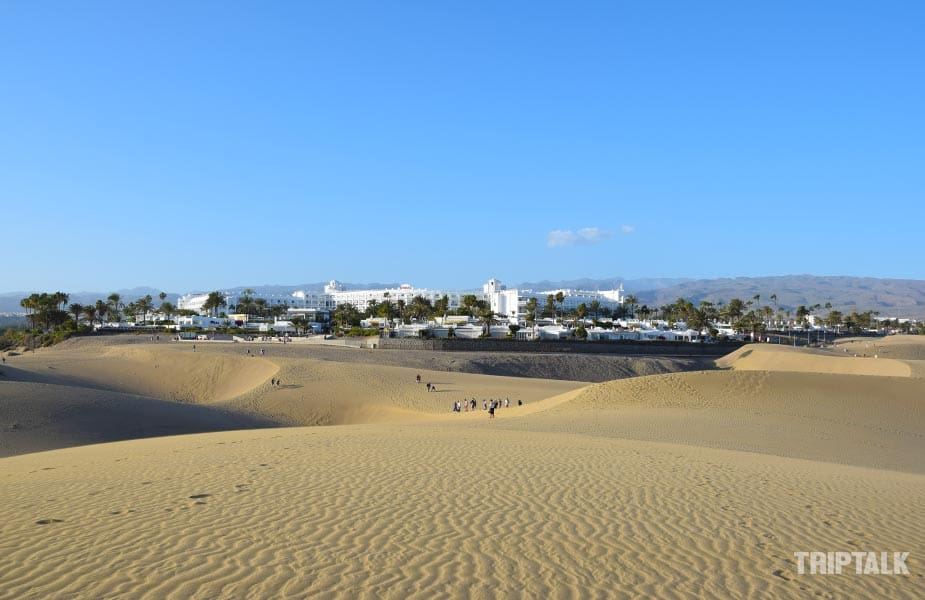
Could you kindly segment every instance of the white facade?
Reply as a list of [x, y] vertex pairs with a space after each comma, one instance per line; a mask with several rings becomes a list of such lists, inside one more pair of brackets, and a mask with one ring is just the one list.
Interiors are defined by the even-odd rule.
[[602, 308], [615, 309], [622, 305], [624, 298], [622, 285], [616, 290], [594, 291], [563, 289], [547, 290], [543, 291], [508, 289], [497, 280], [493, 278], [483, 286], [483, 292], [488, 298], [492, 310], [495, 314], [514, 319], [521, 320], [527, 317], [526, 312], [527, 302], [532, 298], [536, 298], [538, 311], [542, 311], [549, 295], [555, 295], [561, 292], [564, 297], [563, 302], [557, 305], [557, 310], [568, 311], [575, 311], [580, 304], [588, 306], [593, 302], [598, 302]]
[[[260, 299], [264, 300], [267, 306], [284, 305], [290, 308], [315, 309], [331, 310], [335, 307], [333, 298], [329, 295], [319, 292], [298, 291], [291, 294], [276, 294], [256, 293], [247, 295], [254, 300]], [[209, 297], [209, 293], [189, 293], [179, 297], [177, 305], [178, 310], [191, 310], [202, 313], [204, 304]], [[231, 313], [245, 294], [225, 291], [220, 293], [225, 300], [226, 304], [223, 310]]]
[[195, 315], [193, 316], [178, 316], [176, 322], [176, 329], [191, 328], [213, 329], [229, 325], [228, 319], [217, 318]]
[[414, 297], [420, 296], [428, 300], [433, 304], [447, 295], [448, 301], [448, 310], [454, 310], [460, 306], [465, 292], [457, 291], [446, 291], [415, 288], [408, 284], [403, 284], [399, 288], [368, 290], [344, 290], [341, 284], [333, 279], [325, 288], [325, 293], [331, 296], [334, 305], [349, 304], [361, 311], [365, 311], [372, 300], [378, 303], [383, 303], [387, 300], [394, 305], [400, 300], [406, 305], [410, 305]]
[[[431, 290], [424, 288], [415, 288], [408, 284], [391, 289], [345, 290], [338, 281], [332, 280], [325, 286], [323, 292], [307, 291], [297, 291], [291, 294], [269, 294], [255, 293], [250, 296], [254, 299], [263, 299], [267, 306], [284, 305], [292, 309], [334, 310], [339, 304], [349, 304], [364, 312], [371, 302], [383, 303], [387, 300], [394, 305], [400, 301], [409, 306], [416, 296], [421, 296], [434, 304], [445, 296], [448, 300], [448, 310], [457, 310], [461, 305], [463, 296], [470, 293], [480, 300], [489, 302], [491, 309], [497, 316], [521, 322], [526, 316], [526, 305], [529, 299], [536, 298], [539, 311], [544, 308], [547, 296], [562, 292], [564, 299], [556, 310], [573, 311], [582, 303], [588, 306], [595, 301], [603, 308], [615, 309], [621, 305], [624, 299], [622, 285], [619, 289], [604, 291], [593, 291], [562, 289], [533, 291], [529, 290], [507, 289], [499, 280], [492, 278], [483, 287], [481, 294], [477, 292]], [[202, 312], [202, 307], [208, 298], [209, 293], [190, 293], [179, 297], [177, 308]], [[237, 306], [243, 294], [225, 291], [221, 293], [225, 300], [227, 312], [233, 312], [233, 307]]]

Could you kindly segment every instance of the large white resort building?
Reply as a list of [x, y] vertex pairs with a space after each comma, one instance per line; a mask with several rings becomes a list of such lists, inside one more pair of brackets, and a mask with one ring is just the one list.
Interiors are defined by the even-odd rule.
[[624, 298], [624, 291], [622, 285], [616, 289], [604, 291], [597, 291], [562, 289], [536, 291], [527, 289], [508, 289], [499, 281], [492, 278], [483, 287], [483, 295], [490, 303], [491, 309], [496, 315], [519, 321], [524, 320], [527, 316], [527, 305], [531, 298], [537, 300], [537, 310], [543, 310], [548, 296], [555, 296], [561, 292], [563, 296], [563, 302], [557, 305], [557, 310], [573, 311], [583, 304], [587, 307], [591, 306], [596, 301], [601, 309], [605, 308], [613, 310], [622, 305]]
[[455, 310], [461, 305], [462, 297], [468, 292], [458, 291], [446, 291], [415, 288], [408, 284], [404, 284], [397, 288], [372, 290], [344, 290], [343, 285], [333, 279], [324, 289], [324, 293], [333, 299], [335, 306], [341, 304], [350, 304], [359, 310], [366, 310], [371, 302], [382, 303], [387, 300], [394, 304], [401, 300], [405, 305], [409, 305], [415, 297], [420, 296], [433, 303], [447, 296], [449, 310]]
[[[547, 297], [562, 292], [564, 301], [556, 306], [558, 310], [573, 311], [582, 303], [589, 306], [594, 302], [598, 302], [600, 308], [616, 309], [624, 302], [623, 285], [616, 289], [605, 291], [594, 291], [563, 289], [545, 290], [507, 289], [499, 280], [492, 278], [483, 287], [481, 293], [474, 291], [446, 291], [415, 288], [407, 284], [394, 288], [359, 290], [345, 290], [343, 285], [334, 279], [324, 287], [324, 291], [297, 291], [291, 294], [251, 294], [254, 299], [262, 298], [268, 306], [284, 304], [290, 313], [331, 311], [341, 304], [349, 304], [361, 311], [366, 310], [371, 302], [382, 303], [387, 300], [395, 304], [400, 300], [407, 305], [418, 295], [433, 303], [447, 296], [449, 310], [455, 310], [461, 305], [463, 296], [470, 294], [483, 301], [487, 301], [495, 314], [513, 321], [521, 321], [527, 317], [527, 304], [531, 298], [536, 298], [539, 310], [543, 309]], [[208, 297], [208, 293], [194, 293], [181, 296], [178, 301], [178, 308], [200, 312]], [[230, 313], [238, 303], [243, 293], [222, 292]]]

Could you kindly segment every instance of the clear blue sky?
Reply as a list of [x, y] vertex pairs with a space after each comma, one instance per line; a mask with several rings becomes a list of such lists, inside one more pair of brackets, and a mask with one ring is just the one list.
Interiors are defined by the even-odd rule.
[[144, 284], [174, 292], [268, 283], [293, 284], [323, 280], [408, 282], [420, 287], [471, 288], [494, 276], [508, 282], [585, 277], [703, 277], [802, 273], [925, 278], [922, 239], [925, 205], [925, 2], [632, 2], [572, 3], [506, 2], [81, 3], [30, 1], [0, 2], [0, 219], [4, 251], [0, 290], [104, 291]]

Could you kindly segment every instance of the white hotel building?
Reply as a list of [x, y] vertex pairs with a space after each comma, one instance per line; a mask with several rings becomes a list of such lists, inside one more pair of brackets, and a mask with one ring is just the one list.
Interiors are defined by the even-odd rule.
[[547, 297], [561, 292], [564, 297], [563, 302], [557, 306], [557, 310], [574, 311], [581, 304], [588, 306], [595, 301], [599, 303], [601, 308], [608, 308], [612, 310], [622, 305], [624, 298], [624, 291], [622, 285], [617, 289], [604, 291], [594, 291], [563, 289], [547, 290], [543, 291], [508, 289], [497, 280], [492, 278], [483, 287], [483, 294], [490, 302], [492, 311], [497, 315], [520, 321], [527, 317], [526, 310], [527, 303], [532, 297], [537, 300], [538, 310], [543, 310]]
[[[433, 303], [447, 296], [449, 310], [455, 310], [461, 305], [462, 297], [467, 294], [473, 294], [480, 300], [488, 301], [491, 309], [496, 315], [516, 321], [524, 320], [526, 316], [526, 303], [531, 298], [536, 298], [540, 311], [544, 306], [548, 295], [562, 292], [565, 300], [556, 308], [560, 310], [573, 311], [582, 303], [588, 305], [597, 300], [602, 308], [615, 309], [624, 302], [623, 288], [605, 291], [592, 291], [561, 289], [543, 291], [508, 289], [498, 280], [493, 278], [483, 285], [482, 293], [473, 292], [432, 290], [424, 288], [415, 288], [408, 284], [393, 289], [347, 290], [335, 279], [324, 287], [324, 292], [310, 291], [297, 291], [291, 294], [253, 294], [252, 298], [263, 298], [269, 306], [284, 304], [295, 314], [306, 310], [332, 311], [340, 304], [350, 304], [361, 311], [366, 310], [372, 300], [380, 304], [387, 300], [394, 304], [400, 300], [409, 306], [415, 296], [420, 296]], [[208, 297], [208, 293], [194, 293], [181, 296], [178, 301], [178, 308], [201, 312], [203, 305]], [[229, 310], [238, 304], [241, 293], [223, 292]]]
[[428, 300], [433, 304], [444, 296], [448, 297], [448, 310], [454, 310], [461, 305], [461, 300], [465, 293], [460, 291], [446, 291], [415, 288], [408, 284], [404, 284], [397, 288], [391, 289], [365, 290], [356, 290], [346, 291], [338, 281], [332, 280], [324, 289], [324, 293], [332, 298], [335, 306], [343, 303], [350, 304], [362, 311], [367, 309], [371, 300], [381, 304], [387, 300], [394, 304], [401, 300], [406, 305], [410, 305], [414, 297], [420, 296]]
[[[285, 305], [290, 309], [334, 310], [335, 306], [333, 298], [326, 294], [320, 292], [302, 291], [297, 291], [291, 294], [274, 294], [258, 293], [250, 294], [251, 299], [263, 299], [267, 306]], [[181, 310], [192, 310], [198, 312], [203, 312], [203, 306], [208, 298], [209, 293], [189, 293], [179, 297], [177, 307]], [[244, 293], [220, 292], [226, 303], [225, 312], [233, 312]]]

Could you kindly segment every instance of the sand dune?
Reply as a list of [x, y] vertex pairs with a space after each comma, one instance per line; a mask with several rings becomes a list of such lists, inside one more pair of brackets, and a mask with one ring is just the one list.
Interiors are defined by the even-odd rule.
[[915, 379], [804, 373], [743, 371], [672, 374], [597, 384], [580, 391], [570, 404], [537, 416], [526, 423], [502, 423], [506, 427], [536, 431], [582, 433], [586, 435], [685, 444], [924, 474], [925, 426], [925, 384]]
[[[319, 425], [429, 420], [450, 415], [453, 402], [476, 398], [480, 408], [484, 400], [507, 398], [529, 404], [582, 387], [584, 383], [417, 369], [367, 363], [362, 361], [342, 362], [304, 357], [298, 348], [288, 352], [272, 346], [266, 356], [259, 356], [255, 345], [249, 355], [242, 345], [198, 343], [195, 353], [191, 343], [123, 343], [119, 340], [88, 338], [12, 358], [2, 370], [3, 381], [21, 384], [0, 386], [0, 456], [33, 451], [159, 435], [270, 426]], [[436, 391], [427, 393], [425, 383], [434, 383]], [[415, 383], [419, 373], [423, 383]], [[281, 385], [270, 385], [279, 378]]]
[[834, 345], [835, 351], [848, 353], [854, 355], [871, 357], [877, 355], [881, 358], [920, 361], [925, 360], [925, 336], [917, 335], [892, 335], [894, 336], [872, 338], [868, 337], [850, 338], [838, 340]]
[[894, 359], [857, 357], [818, 350], [812, 350], [772, 344], [754, 344], [745, 346], [717, 361], [718, 366], [739, 370], [782, 371], [816, 373], [902, 377], [909, 377], [913, 371], [906, 362]]
[[175, 403], [137, 395], [103, 390], [45, 383], [7, 381], [0, 384], [0, 457], [58, 448], [148, 437], [274, 426], [274, 422], [254, 416], [241, 414], [217, 407]]
[[[92, 445], [0, 459], [0, 598], [99, 597], [164, 598], [653, 597], [920, 598], [925, 583], [925, 464], [925, 411], [921, 408], [925, 381], [909, 375], [915, 362], [847, 357], [754, 344], [723, 360], [724, 371], [665, 374], [596, 384], [492, 376], [369, 363], [332, 361], [274, 351], [264, 358], [241, 358], [239, 347], [210, 348], [195, 356], [184, 345], [127, 349], [97, 346], [108, 368], [80, 363], [80, 348], [72, 366], [47, 361], [67, 358], [68, 347], [15, 363], [19, 373], [0, 385], [0, 408], [14, 398], [41, 397], [53, 405], [55, 394], [87, 394], [73, 404], [149, 402], [288, 423], [344, 423], [339, 426], [230, 431]], [[799, 575], [794, 551], [909, 551], [909, 575]], [[206, 356], [220, 365], [195, 385], [222, 388], [191, 405], [129, 396], [113, 386], [113, 368], [137, 370], [147, 392], [168, 395], [179, 388], [140, 369], [177, 373]], [[483, 412], [452, 414], [448, 404], [460, 397], [501, 397], [526, 398], [526, 406], [501, 409], [493, 421]], [[429, 394], [413, 381], [418, 371], [439, 390]], [[284, 383], [274, 387], [261, 379], [267, 372]], [[56, 376], [58, 382], [25, 380]]]

